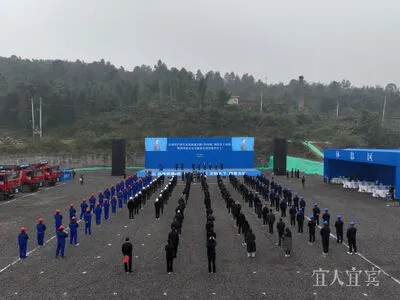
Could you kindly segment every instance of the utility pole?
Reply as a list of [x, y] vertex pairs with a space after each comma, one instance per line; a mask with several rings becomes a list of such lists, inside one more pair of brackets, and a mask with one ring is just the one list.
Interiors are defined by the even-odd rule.
[[340, 118], [339, 117], [339, 100], [337, 100], [336, 116], [336, 119]]
[[42, 138], [42, 99], [41, 97], [39, 98], [40, 102], [39, 114], [40, 124], [40, 138]]
[[35, 136], [35, 118], [34, 109], [34, 105], [33, 96], [31, 99], [31, 104], [32, 120], [32, 127], [33, 139]]

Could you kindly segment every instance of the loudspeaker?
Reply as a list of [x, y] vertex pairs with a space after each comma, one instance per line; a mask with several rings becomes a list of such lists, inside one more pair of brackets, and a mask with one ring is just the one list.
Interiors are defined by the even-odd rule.
[[287, 140], [283, 138], [275, 138], [273, 144], [273, 159], [274, 169], [273, 171], [275, 175], [286, 175], [287, 169], [287, 163], [286, 165], [287, 157]]
[[126, 150], [125, 152], [126, 144], [126, 140], [124, 139], [115, 139], [113, 140], [112, 141], [112, 170], [111, 175], [114, 176], [122, 176], [125, 174], [126, 164]]

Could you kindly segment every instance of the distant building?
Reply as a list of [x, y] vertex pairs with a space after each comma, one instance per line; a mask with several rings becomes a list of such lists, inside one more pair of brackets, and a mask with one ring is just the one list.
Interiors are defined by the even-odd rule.
[[227, 103], [229, 105], [239, 105], [239, 96], [231, 96]]

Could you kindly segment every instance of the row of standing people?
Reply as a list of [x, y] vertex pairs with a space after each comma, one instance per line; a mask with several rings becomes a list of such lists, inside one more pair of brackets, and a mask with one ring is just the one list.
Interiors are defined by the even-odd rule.
[[[77, 218], [75, 205], [71, 204], [69, 208], [69, 226], [70, 234], [67, 233], [63, 224], [64, 218], [59, 209], [56, 210], [54, 217], [55, 230], [56, 230], [57, 243], [56, 258], [60, 255], [64, 258], [66, 241], [69, 235], [71, 245], [78, 246], [78, 230], [79, 226]], [[108, 208], [107, 204], [109, 198], [99, 198], [99, 202], [97, 204], [95, 199], [94, 203], [90, 202], [90, 208], [84, 199], [84, 201], [82, 201], [80, 218], [83, 218], [85, 223], [85, 234], [91, 234], [91, 228], [92, 214], [94, 213], [96, 217], [96, 223], [100, 224], [102, 210], [104, 209], [104, 215], [105, 219], [108, 219]], [[151, 175], [140, 179], [135, 175], [130, 176], [124, 181], [117, 183], [114, 193], [119, 191], [125, 187], [123, 186], [135, 187], [140, 186], [146, 194], [148, 188], [155, 184], [158, 181], [163, 180], [163, 175], [157, 179], [152, 180]], [[20, 259], [25, 259], [27, 256], [28, 242], [29, 238], [26, 227], [21, 227], [20, 232], [18, 236], [19, 254]], [[45, 236], [47, 229], [44, 218], [38, 218], [38, 222], [36, 226], [37, 238], [37, 242], [39, 246], [45, 246]], [[112, 192], [106, 188], [110, 193], [109, 197], [111, 197]]]
[[[178, 205], [175, 209], [175, 215], [171, 224], [171, 230], [168, 235], [167, 246], [166, 244], [165, 249], [167, 268], [167, 273], [170, 274], [173, 272], [173, 262], [177, 257], [178, 248], [180, 239], [179, 236], [182, 232], [182, 228], [184, 219], [184, 211], [186, 207], [185, 199], [183, 193], [178, 200]], [[184, 190], [188, 190], [186, 187], [191, 184], [188, 180]], [[175, 187], [177, 178], [175, 175], [174, 179], [174, 183], [173, 187]]]
[[216, 235], [214, 227], [214, 223], [215, 219], [211, 205], [211, 198], [209, 190], [209, 186], [207, 182], [207, 177], [202, 175], [201, 181], [202, 187], [204, 194], [204, 200], [206, 215], [206, 243], [207, 251], [208, 265], [208, 269], [209, 273], [216, 273], [216, 246], [217, 244], [216, 239]]
[[[246, 245], [247, 249], [247, 257], [255, 257], [256, 251], [256, 239], [255, 235], [252, 230], [248, 221], [243, 213], [241, 204], [237, 201], [233, 201], [231, 197], [224, 192], [223, 196], [226, 202], [230, 209], [228, 209], [233, 216], [236, 221], [236, 225], [238, 228], [238, 235], [243, 234], [244, 241], [241, 245]], [[230, 174], [229, 180], [235, 189], [239, 186], [239, 180], [234, 176]]]

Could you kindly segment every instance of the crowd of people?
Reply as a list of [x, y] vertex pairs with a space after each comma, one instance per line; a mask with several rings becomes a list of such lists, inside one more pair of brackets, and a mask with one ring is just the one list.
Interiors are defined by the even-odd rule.
[[[55, 232], [57, 239], [56, 257], [65, 257], [66, 240], [69, 236], [69, 243], [74, 246], [79, 246], [78, 237], [79, 224], [80, 220], [84, 221], [84, 230], [85, 234], [91, 235], [92, 231], [92, 216], [95, 216], [96, 225], [100, 225], [103, 216], [105, 221], [110, 218], [109, 211], [111, 205], [111, 213], [116, 215], [117, 207], [121, 209], [128, 204], [128, 200], [135, 203], [135, 213], [138, 214], [141, 207], [145, 205], [146, 201], [157, 189], [164, 181], [164, 175], [154, 179], [149, 175], [139, 178], [134, 174], [117, 183], [116, 185], [99, 192], [97, 198], [93, 193], [87, 202], [84, 198], [80, 205], [79, 221], [76, 208], [74, 204], [70, 204], [68, 211], [69, 218], [65, 218], [59, 209], [55, 210], [54, 219]], [[29, 238], [26, 227], [22, 226], [18, 235], [19, 255], [20, 259], [25, 259], [27, 256]], [[38, 218], [36, 227], [37, 243], [40, 247], [46, 244], [45, 238], [47, 227], [44, 218]], [[67, 233], [66, 226], [69, 228], [69, 234]]]
[[[294, 196], [291, 190], [283, 187], [273, 179], [270, 181], [264, 174], [256, 177], [244, 176], [244, 183], [240, 182], [234, 175], [230, 175], [229, 178], [232, 185], [242, 197], [244, 201], [250, 208], [254, 208], [259, 219], [262, 218], [263, 226], [268, 225], [269, 233], [273, 235], [276, 219], [274, 211], [281, 216], [276, 224], [276, 228], [278, 232], [278, 240], [277, 245], [283, 247], [286, 257], [291, 256], [292, 244], [292, 232], [286, 225], [283, 220], [286, 216], [287, 207], [289, 206], [290, 226], [295, 227], [297, 221], [297, 230], [298, 234], [302, 234], [305, 220], [306, 201], [296, 193]], [[316, 230], [320, 223], [320, 217], [322, 220], [322, 225], [320, 233], [323, 251], [323, 255], [327, 256], [329, 248], [331, 217], [327, 207], [322, 215], [317, 203], [314, 203], [312, 209], [312, 215], [310, 215], [308, 223], [309, 243], [314, 243]], [[241, 209], [241, 205], [238, 201], [234, 201], [230, 196], [223, 195], [228, 207], [228, 212], [232, 213], [237, 222], [238, 231], [249, 229]], [[357, 230], [353, 221], [350, 221], [346, 234], [349, 246], [348, 253], [351, 254], [357, 253], [356, 238]], [[334, 224], [338, 244], [343, 242], [344, 223], [340, 214]], [[296, 179], [301, 177], [296, 175]]]
[[214, 224], [215, 218], [213, 214], [213, 211], [211, 207], [211, 198], [209, 190], [209, 186], [207, 182], [207, 177], [202, 175], [201, 182], [202, 187], [204, 194], [204, 201], [206, 213], [206, 243], [207, 251], [208, 265], [208, 269], [209, 273], [216, 273], [216, 244], [217, 246], [216, 238], [216, 234], [214, 228]]

